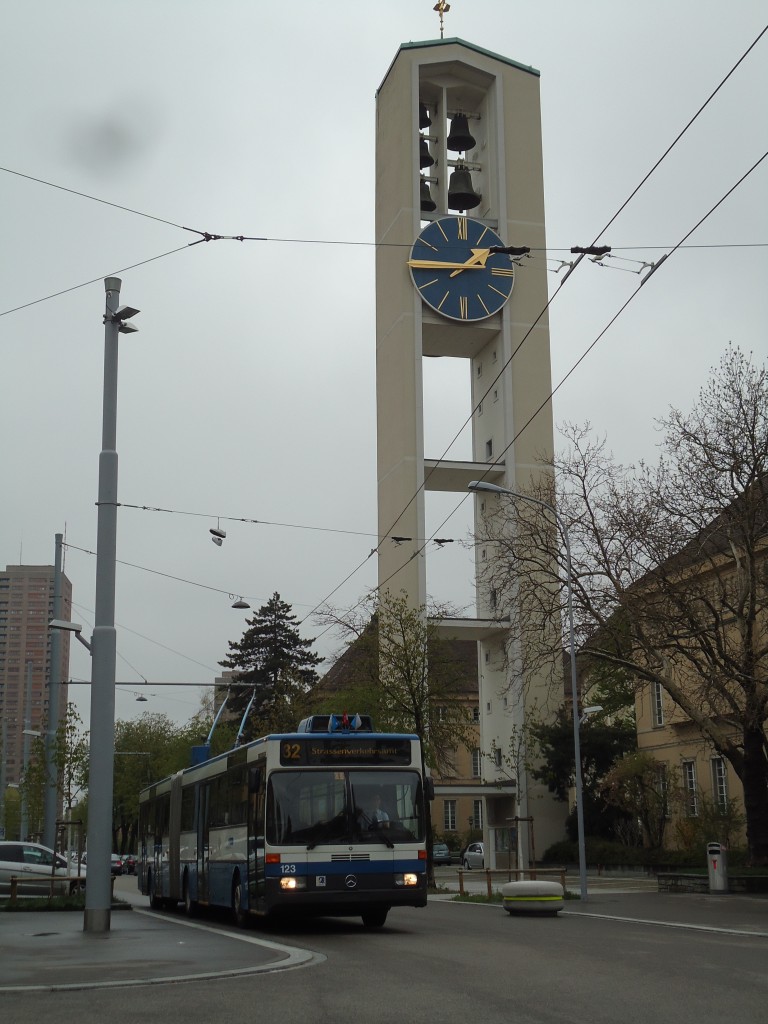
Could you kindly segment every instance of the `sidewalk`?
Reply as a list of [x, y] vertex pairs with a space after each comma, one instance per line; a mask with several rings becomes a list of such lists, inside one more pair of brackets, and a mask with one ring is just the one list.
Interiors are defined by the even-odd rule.
[[188, 920], [180, 915], [156, 914], [138, 908], [112, 911], [110, 932], [96, 934], [83, 932], [83, 912], [0, 912], [0, 1001], [3, 992], [37, 989], [55, 990], [157, 983], [247, 974], [296, 966], [313, 960], [313, 954], [268, 940], [252, 932], [227, 932]]

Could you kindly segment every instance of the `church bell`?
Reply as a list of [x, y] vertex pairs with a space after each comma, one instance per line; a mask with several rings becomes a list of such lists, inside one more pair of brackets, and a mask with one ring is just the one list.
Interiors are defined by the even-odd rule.
[[449, 151], [458, 152], [465, 152], [472, 149], [476, 146], [476, 141], [469, 131], [468, 126], [468, 120], [465, 114], [458, 114], [452, 119], [450, 131], [446, 144]]
[[459, 166], [451, 173], [448, 189], [448, 208], [463, 211], [475, 209], [482, 202], [482, 196], [474, 190], [470, 172], [465, 166]]
[[429, 182], [422, 177], [420, 184], [420, 210], [426, 212], [433, 212], [436, 208], [437, 204], [432, 197]]
[[433, 165], [435, 162], [429, 150], [427, 140], [422, 137], [420, 139], [420, 168], [422, 169]]

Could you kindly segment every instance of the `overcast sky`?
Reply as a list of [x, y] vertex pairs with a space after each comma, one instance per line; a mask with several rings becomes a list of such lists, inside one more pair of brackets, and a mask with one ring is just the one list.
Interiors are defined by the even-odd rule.
[[[0, 90], [3, 98], [0, 312], [0, 564], [53, 564], [55, 532], [66, 532], [66, 572], [74, 585], [74, 619], [92, 631], [103, 366], [104, 276], [122, 277], [121, 302], [140, 308], [139, 333], [121, 338], [118, 422], [119, 480], [117, 717], [128, 718], [151, 708], [186, 721], [245, 622], [228, 595], [244, 596], [255, 609], [277, 590], [302, 619], [324, 600], [349, 608], [376, 582], [376, 502], [374, 259], [374, 95], [401, 43], [440, 37], [432, 0], [294, 0], [290, 3], [178, 0], [40, 2], [5, 5]], [[452, 0], [444, 32], [540, 70], [547, 232], [553, 272], [572, 244], [590, 244], [766, 26], [763, 0], [648, 0], [640, 5], [614, 0]], [[768, 295], [768, 160], [764, 161], [658, 271], [555, 395], [554, 423], [590, 421], [623, 462], [656, 458], [654, 418], [691, 405], [730, 340], [765, 358]], [[557, 385], [638, 287], [638, 270], [674, 247], [768, 150], [768, 39], [765, 35], [601, 239], [619, 258], [606, 267], [583, 261], [550, 308], [553, 385]], [[440, 457], [469, 414], [467, 365], [453, 360], [427, 360], [425, 393], [426, 456]], [[434, 598], [466, 606], [472, 599], [470, 552], [458, 543], [429, 556], [428, 584]], [[455, 500], [429, 495], [427, 529], [436, 529]], [[190, 243], [199, 237], [178, 226], [216, 234], [257, 236], [267, 241]], [[469, 500], [439, 534], [467, 540]], [[90, 679], [88, 652], [73, 644], [71, 676]], [[188, 681], [195, 687], [149, 687], [149, 703], [134, 702], [142, 676], [152, 683]], [[87, 723], [89, 689], [74, 685], [69, 692]], [[219, 549], [209, 538], [219, 516], [228, 536]], [[447, 457], [470, 456], [466, 430]], [[70, 189], [159, 219], [144, 217], [63, 190]], [[317, 650], [330, 657], [338, 641], [324, 634]], [[301, 626], [304, 637], [322, 632], [311, 619]], [[548, 275], [553, 293], [563, 275]]]

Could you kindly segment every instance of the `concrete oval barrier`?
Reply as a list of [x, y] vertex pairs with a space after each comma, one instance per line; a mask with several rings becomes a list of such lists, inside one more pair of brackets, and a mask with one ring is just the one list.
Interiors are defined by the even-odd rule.
[[510, 881], [502, 887], [503, 907], [509, 914], [544, 914], [555, 915], [563, 908], [564, 894], [563, 886], [558, 882], [539, 880]]

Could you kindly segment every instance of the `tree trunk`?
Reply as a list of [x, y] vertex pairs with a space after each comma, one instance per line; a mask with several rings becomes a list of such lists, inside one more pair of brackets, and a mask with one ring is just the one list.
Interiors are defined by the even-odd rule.
[[744, 803], [747, 822], [747, 840], [750, 864], [754, 866], [768, 866], [768, 759], [766, 755], [766, 737], [762, 728], [744, 728], [744, 755], [742, 781], [744, 793]]

